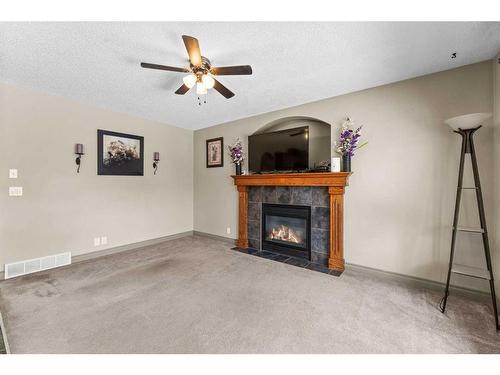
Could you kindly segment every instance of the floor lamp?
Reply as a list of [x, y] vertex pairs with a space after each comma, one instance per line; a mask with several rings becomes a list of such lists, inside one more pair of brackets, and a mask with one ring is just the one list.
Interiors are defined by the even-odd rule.
[[[474, 133], [479, 130], [484, 122], [491, 117], [491, 113], [475, 113], [452, 118], [445, 121], [453, 130], [457, 134], [461, 135], [462, 141], [455, 206], [452, 233], [450, 259], [444, 296], [440, 304], [441, 312], [445, 312], [449, 292], [450, 280], [452, 274], [459, 274], [489, 281], [495, 320], [496, 330], [500, 329], [497, 308], [491, 259], [486, 221], [477, 161], [474, 145], [473, 138]], [[454, 254], [457, 235], [458, 232], [481, 234], [483, 244], [487, 270], [459, 265], [454, 263]], [[466, 189], [473, 189], [476, 193], [480, 223], [480, 227], [476, 228], [463, 227], [459, 226], [459, 214], [462, 191]], [[463, 187], [464, 162], [466, 154], [470, 154], [475, 186], [471, 187]]]

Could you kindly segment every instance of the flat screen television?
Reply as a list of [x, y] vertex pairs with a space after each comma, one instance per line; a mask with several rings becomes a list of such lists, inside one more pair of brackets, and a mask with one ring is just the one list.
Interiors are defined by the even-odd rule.
[[266, 133], [252, 135], [248, 137], [248, 149], [249, 171], [255, 173], [278, 171], [300, 171], [308, 168], [309, 164], [309, 126], [305, 126], [295, 128]]

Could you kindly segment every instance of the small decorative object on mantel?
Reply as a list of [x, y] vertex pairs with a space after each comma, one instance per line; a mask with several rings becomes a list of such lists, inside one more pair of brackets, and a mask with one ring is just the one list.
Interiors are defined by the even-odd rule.
[[336, 152], [342, 155], [342, 172], [351, 172], [351, 159], [355, 151], [364, 146], [369, 142], [358, 145], [361, 136], [361, 132], [362, 126], [360, 126], [354, 130], [352, 128], [354, 123], [348, 116], [346, 120], [342, 125], [339, 140], [335, 143], [336, 147]]
[[223, 167], [223, 137], [218, 137], [220, 138], [215, 138], [206, 140], [206, 167], [208, 168], [219, 167]]
[[133, 135], [109, 131], [98, 129], [98, 153], [97, 157], [98, 163], [98, 175], [111, 175], [134, 176], [143, 176], [144, 162], [144, 137]]
[[238, 137], [236, 141], [233, 145], [228, 146], [230, 156], [232, 161], [235, 165], [236, 171], [236, 175], [241, 175], [242, 173], [242, 162], [244, 158], [243, 153], [243, 148], [241, 140]]
[[78, 166], [77, 169], [77, 173], [79, 173], [81, 164], [81, 156], [84, 155], [84, 149], [83, 144], [76, 144], [75, 147], [75, 154], [78, 155], [75, 160], [76, 165]]
[[340, 172], [341, 170], [341, 158], [339, 157], [332, 157], [331, 160], [331, 172]]
[[160, 153], [158, 152], [154, 152], [153, 157], [154, 163], [153, 161], [154, 174], [155, 176], [158, 168], [158, 166], [160, 159]]

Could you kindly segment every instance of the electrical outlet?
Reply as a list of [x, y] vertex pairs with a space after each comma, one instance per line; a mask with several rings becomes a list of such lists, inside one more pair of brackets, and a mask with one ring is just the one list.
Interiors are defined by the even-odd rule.
[[14, 179], [18, 178], [18, 170], [16, 169], [9, 169], [9, 177], [10, 179]]
[[231, 234], [231, 228], [229, 227], [226, 228], [226, 233], [229, 234]]
[[101, 240], [100, 237], [96, 237], [95, 239], [94, 237], [94, 246], [99, 246], [101, 244]]
[[106, 245], [107, 243], [107, 236], [102, 236], [101, 239], [101, 245]]

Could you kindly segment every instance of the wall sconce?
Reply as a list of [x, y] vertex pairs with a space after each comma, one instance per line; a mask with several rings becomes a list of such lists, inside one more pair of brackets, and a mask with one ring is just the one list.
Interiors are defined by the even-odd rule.
[[155, 176], [158, 168], [158, 164], [160, 160], [160, 153], [158, 152], [154, 152], [153, 157], [154, 163], [153, 161], [154, 174]]
[[78, 155], [76, 159], [75, 160], [76, 165], [78, 166], [77, 171], [78, 174], [80, 170], [81, 160], [81, 156], [84, 155], [84, 149], [83, 144], [76, 144], [75, 147], [75, 154]]

